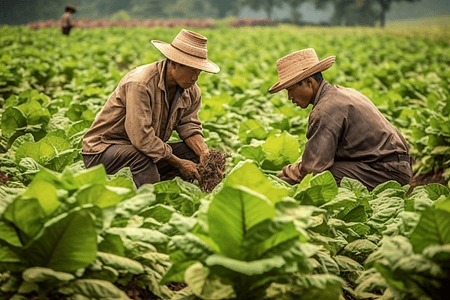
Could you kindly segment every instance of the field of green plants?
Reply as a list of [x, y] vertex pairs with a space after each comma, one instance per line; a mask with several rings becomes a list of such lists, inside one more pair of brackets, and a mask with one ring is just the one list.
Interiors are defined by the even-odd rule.
[[[363, 29], [273, 27], [269, 28], [222, 28], [194, 30], [208, 37], [208, 57], [222, 68], [219, 74], [202, 73], [197, 83], [202, 91], [202, 108], [199, 113], [208, 147], [228, 153], [226, 176], [211, 194], [203, 192], [197, 184], [176, 179], [136, 189], [127, 168], [111, 176], [100, 166], [85, 170], [80, 155], [82, 137], [123, 75], [137, 66], [163, 59], [150, 40], [172, 41], [181, 28], [128, 28], [74, 29], [69, 37], [61, 35], [58, 27], [34, 31], [26, 27], [2, 26], [0, 30], [0, 172], [8, 177], [0, 186], [0, 299], [138, 299], [127, 288], [132, 286], [149, 291], [161, 299], [422, 299], [445, 299], [450, 291], [450, 188], [436, 183], [416, 187], [412, 192], [391, 180], [370, 191], [357, 181], [345, 178], [339, 188], [329, 172], [307, 177], [299, 184], [290, 187], [275, 176], [284, 165], [298, 161], [305, 143], [309, 110], [296, 109], [284, 92], [273, 95], [266, 92], [278, 79], [275, 63], [279, 58], [297, 50], [314, 47], [320, 59], [336, 54], [336, 64], [323, 74], [330, 83], [355, 88], [367, 95], [407, 139], [415, 159], [414, 170], [418, 175], [441, 169], [446, 180], [450, 180], [450, 43], [443, 33], [417, 29], [416, 37], [379, 31], [375, 35]], [[186, 283], [187, 287], [178, 291], [168, 288], [175, 283]]]

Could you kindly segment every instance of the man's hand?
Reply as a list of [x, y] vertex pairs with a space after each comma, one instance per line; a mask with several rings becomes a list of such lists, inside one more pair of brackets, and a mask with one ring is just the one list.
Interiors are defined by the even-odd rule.
[[180, 169], [181, 174], [189, 180], [197, 179], [200, 183], [201, 182], [201, 178], [199, 174], [197, 169], [197, 165], [193, 162], [189, 160], [181, 159], [181, 162], [179, 166], [179, 171]]
[[183, 177], [184, 177], [188, 180], [190, 180], [197, 179], [200, 183], [201, 179], [200, 176], [197, 170], [197, 165], [193, 162], [189, 160], [183, 159], [181, 159], [176, 156], [172, 154], [170, 158], [168, 160], [169, 163], [180, 171]]

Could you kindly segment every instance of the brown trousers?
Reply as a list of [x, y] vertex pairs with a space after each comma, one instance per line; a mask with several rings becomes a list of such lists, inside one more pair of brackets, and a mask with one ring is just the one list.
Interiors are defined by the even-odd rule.
[[[397, 162], [383, 162], [369, 163], [354, 161], [335, 161], [333, 165], [328, 170], [331, 172], [339, 186], [342, 179], [346, 177], [358, 180], [371, 191], [378, 185], [389, 180], [394, 180], [403, 185], [409, 184], [413, 173], [410, 162], [403, 161]], [[287, 177], [280, 177], [285, 181], [292, 185], [297, 183], [288, 177]]]
[[[144, 184], [149, 184], [172, 179], [178, 176], [186, 180], [182, 175], [180, 171], [172, 166], [166, 160], [161, 160], [156, 163], [149, 157], [139, 151], [132, 145], [111, 145], [102, 153], [91, 155], [83, 155], [84, 165], [88, 168], [102, 163], [105, 167], [107, 174], [114, 174], [124, 167], [130, 167], [134, 182], [138, 188]], [[186, 159], [198, 163], [200, 158], [182, 141], [177, 143], [167, 143], [172, 149], [174, 155], [182, 159]]]

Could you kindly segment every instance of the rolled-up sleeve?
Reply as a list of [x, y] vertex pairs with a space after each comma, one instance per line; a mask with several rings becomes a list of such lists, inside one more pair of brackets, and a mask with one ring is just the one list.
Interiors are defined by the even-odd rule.
[[126, 104], [125, 131], [133, 146], [141, 152], [151, 158], [155, 163], [162, 159], [166, 159], [170, 157], [172, 153], [171, 147], [155, 135], [155, 131], [152, 125], [152, 109], [150, 103], [150, 95], [145, 85], [138, 82], [131, 82], [124, 85], [123, 87], [122, 93], [124, 97], [121, 99], [126, 99]]
[[193, 99], [193, 105], [187, 108], [186, 111], [180, 120], [176, 127], [176, 130], [182, 140], [184, 140], [190, 137], [198, 134], [203, 136], [201, 123], [198, 117], [198, 112], [201, 106], [201, 99], [200, 94]]

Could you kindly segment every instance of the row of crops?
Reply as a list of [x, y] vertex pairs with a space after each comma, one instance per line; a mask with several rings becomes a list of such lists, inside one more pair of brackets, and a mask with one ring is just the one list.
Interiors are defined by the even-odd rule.
[[[209, 58], [222, 68], [219, 74], [202, 74], [197, 82], [202, 91], [202, 108], [199, 113], [208, 147], [229, 153], [225, 180], [211, 193], [205, 193], [195, 184], [176, 179], [135, 189], [128, 168], [108, 176], [101, 165], [85, 171], [80, 154], [82, 137], [123, 75], [136, 66], [162, 59], [162, 55], [149, 42], [154, 39], [171, 42], [180, 28], [110, 28], [72, 31], [70, 37], [62, 36], [57, 28], [33, 31], [27, 27], [0, 27], [0, 171], [10, 178], [0, 186], [0, 299], [27, 299], [33, 296], [50, 297], [56, 293], [75, 299], [129, 299], [120, 287], [133, 284], [149, 290], [162, 299], [340, 299], [344, 296], [359, 299], [444, 299], [450, 287], [450, 188], [439, 184], [417, 187], [410, 193], [396, 182], [386, 182], [370, 192], [359, 182], [346, 178], [338, 188], [330, 172], [308, 176], [299, 185], [289, 186], [274, 176], [284, 165], [298, 161], [305, 143], [308, 110], [296, 110], [283, 92], [271, 96], [267, 91], [278, 79], [275, 63], [278, 58], [297, 50], [313, 46], [320, 58], [337, 55], [336, 64], [323, 74], [329, 82], [355, 88], [367, 95], [407, 139], [416, 162], [414, 168], [417, 174], [442, 169], [447, 180], [450, 176], [450, 54], [448, 41], [392, 37], [324, 34], [310, 29], [280, 28], [217, 29], [195, 30], [208, 37]], [[167, 283], [185, 282], [187, 287], [177, 292], [170, 290]]]

